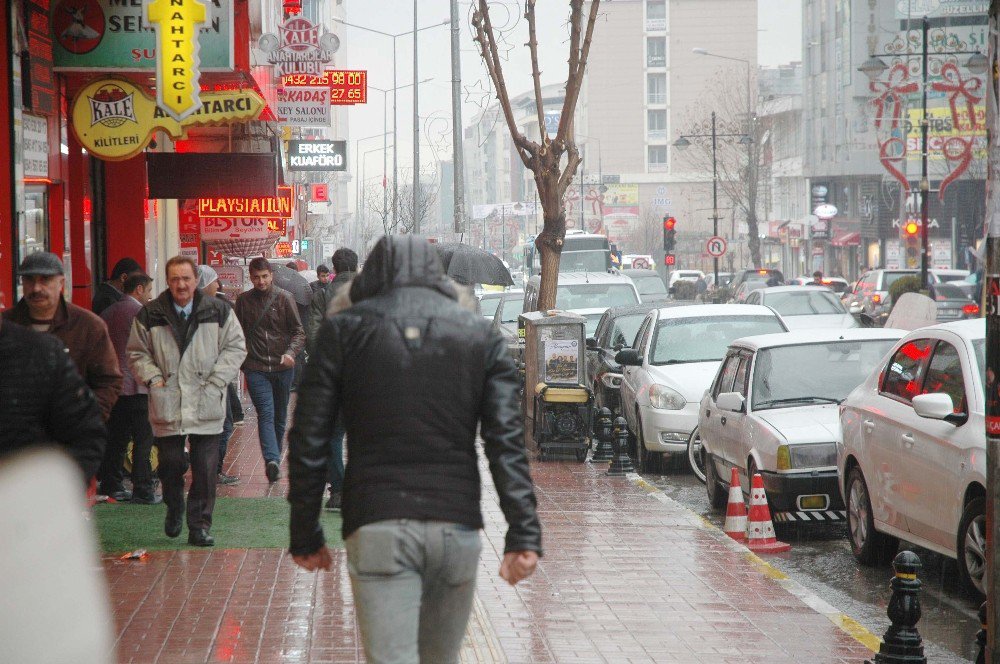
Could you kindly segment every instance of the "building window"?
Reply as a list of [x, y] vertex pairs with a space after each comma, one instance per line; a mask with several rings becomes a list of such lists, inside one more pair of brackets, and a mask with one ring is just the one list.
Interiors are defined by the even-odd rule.
[[667, 162], [667, 146], [664, 145], [660, 146], [648, 146], [648, 161], [651, 168], [659, 166], [666, 166]]
[[667, 81], [666, 74], [647, 74], [647, 103], [652, 104], [665, 104], [667, 101]]
[[667, 17], [666, 12], [666, 4], [665, 0], [647, 0], [646, 7], [646, 31], [662, 31], [666, 30]]
[[663, 37], [648, 37], [646, 41], [647, 45], [647, 67], [666, 67], [666, 39]]
[[657, 110], [647, 110], [647, 136], [649, 140], [665, 140], [667, 132], [667, 112], [662, 108]]

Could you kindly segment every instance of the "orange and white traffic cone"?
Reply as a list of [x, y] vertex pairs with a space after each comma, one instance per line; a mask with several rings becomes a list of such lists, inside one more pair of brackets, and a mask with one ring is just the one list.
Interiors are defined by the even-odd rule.
[[724, 527], [724, 532], [738, 542], [746, 541], [747, 519], [747, 511], [744, 502], [737, 468], [733, 467], [731, 471], [731, 478], [728, 498], [727, 511]]
[[776, 539], [762, 479], [759, 473], [755, 473], [752, 481], [746, 545], [752, 551], [758, 553], [778, 553], [790, 550], [790, 545]]

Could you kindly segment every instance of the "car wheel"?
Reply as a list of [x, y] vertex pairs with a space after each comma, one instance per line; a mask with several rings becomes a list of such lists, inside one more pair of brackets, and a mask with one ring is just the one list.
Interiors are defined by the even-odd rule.
[[709, 502], [711, 506], [716, 509], [721, 509], [726, 505], [728, 498], [728, 491], [722, 486], [717, 474], [714, 457], [711, 453], [705, 452], [705, 463], [706, 489]]
[[957, 554], [960, 576], [965, 587], [977, 595], [980, 599], [985, 597], [986, 547], [986, 522], [985, 511], [986, 503], [985, 498], [977, 498], [969, 503], [965, 508], [960, 521]]
[[694, 474], [702, 483], [706, 483], [705, 460], [705, 452], [702, 445], [700, 430], [696, 428], [688, 442], [688, 462]]
[[848, 538], [854, 556], [859, 563], [866, 565], [884, 565], [889, 563], [895, 556], [899, 541], [894, 537], [878, 532], [874, 526], [872, 507], [870, 497], [862, 471], [859, 467], [854, 467], [848, 475], [846, 489]]

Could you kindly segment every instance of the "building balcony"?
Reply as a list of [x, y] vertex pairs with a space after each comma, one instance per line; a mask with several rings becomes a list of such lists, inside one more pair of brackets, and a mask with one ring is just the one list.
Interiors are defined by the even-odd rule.
[[647, 94], [647, 103], [650, 104], [663, 105], [667, 103], [667, 95], [664, 91], [663, 93], [657, 92], [651, 92]]
[[647, 132], [647, 140], [653, 142], [661, 142], [666, 140], [667, 136], [667, 131], [664, 129], [649, 129]]
[[645, 23], [645, 28], [647, 32], [662, 32], [667, 30], [667, 21], [665, 17], [663, 18], [646, 18]]
[[647, 68], [662, 68], [666, 67], [666, 55], [647, 55]]
[[668, 172], [668, 164], [664, 162], [653, 162], [648, 164], [648, 172], [652, 173], [657, 172]]

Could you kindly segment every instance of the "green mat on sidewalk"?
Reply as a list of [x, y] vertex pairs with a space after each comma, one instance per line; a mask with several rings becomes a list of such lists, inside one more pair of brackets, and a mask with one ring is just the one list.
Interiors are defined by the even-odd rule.
[[[289, 506], [285, 498], [245, 498], [219, 497], [216, 502], [211, 532], [215, 539], [217, 548], [287, 548], [289, 535]], [[137, 549], [160, 550], [198, 549], [187, 544], [187, 524], [178, 538], [168, 538], [163, 531], [166, 508], [163, 504], [153, 506], [122, 503], [105, 503], [94, 506], [95, 520], [103, 552], [125, 552]], [[321, 520], [328, 546], [342, 547], [340, 513], [323, 510]]]

